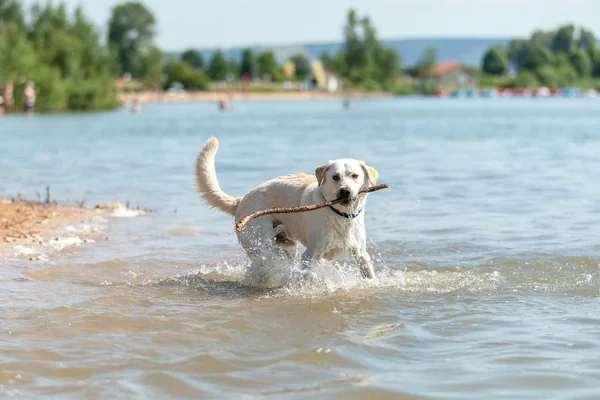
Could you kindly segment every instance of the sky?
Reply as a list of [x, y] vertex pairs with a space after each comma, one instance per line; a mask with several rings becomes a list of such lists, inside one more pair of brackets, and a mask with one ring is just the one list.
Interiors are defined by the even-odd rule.
[[[380, 38], [467, 37], [526, 37], [536, 29], [552, 29], [560, 24], [571, 23], [584, 26], [600, 36], [600, 0], [249, 0], [141, 0], [155, 14], [158, 24], [157, 44], [165, 51], [176, 51], [188, 48], [224, 48], [257, 45], [280, 45], [316, 42], [338, 41], [342, 39], [342, 30], [348, 8], [355, 8], [360, 15], [369, 15], [377, 30]], [[105, 31], [111, 7], [123, 1], [115, 0], [62, 0], [70, 6], [82, 5], [87, 15]]]

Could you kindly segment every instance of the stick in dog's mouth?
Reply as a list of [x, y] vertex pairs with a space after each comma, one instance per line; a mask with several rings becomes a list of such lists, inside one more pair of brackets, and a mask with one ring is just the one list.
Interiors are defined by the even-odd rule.
[[[280, 213], [290, 213], [311, 211], [326, 207], [340, 203], [345, 206], [344, 202], [349, 201], [348, 205], [356, 199], [350, 200], [345, 200], [338, 199], [329, 201], [318, 204], [304, 206], [280, 208], [274, 208], [257, 211], [243, 218], [236, 223], [236, 229], [239, 233], [249, 221], [253, 219], [264, 215]], [[386, 184], [381, 184], [370, 187], [361, 189], [358, 194], [369, 193], [390, 187]]]

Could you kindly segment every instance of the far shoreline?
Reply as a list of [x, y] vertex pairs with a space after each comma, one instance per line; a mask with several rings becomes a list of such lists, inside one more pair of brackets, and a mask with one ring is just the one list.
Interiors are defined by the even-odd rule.
[[366, 92], [360, 91], [338, 92], [298, 91], [252, 92], [254, 91], [243, 92], [239, 91], [230, 92], [222, 91], [192, 91], [180, 93], [169, 93], [165, 92], [159, 93], [151, 91], [144, 91], [140, 92], [123, 92], [118, 94], [118, 99], [122, 104], [126, 104], [135, 98], [141, 103], [154, 103], [158, 102], [171, 103], [196, 102], [217, 102], [222, 100], [239, 101], [302, 101], [328, 99], [373, 99], [392, 98], [397, 97], [393, 94], [388, 92]]

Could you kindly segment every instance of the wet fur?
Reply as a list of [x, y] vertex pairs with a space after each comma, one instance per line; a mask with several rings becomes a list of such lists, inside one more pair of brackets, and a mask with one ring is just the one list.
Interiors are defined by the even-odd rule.
[[[371, 260], [366, 250], [366, 235], [364, 225], [364, 210], [356, 218], [350, 219], [343, 218], [327, 207], [310, 212], [270, 215], [252, 220], [238, 235], [238, 239], [252, 263], [248, 271], [248, 282], [265, 288], [279, 286], [281, 282], [272, 267], [277, 262], [296, 258], [299, 243], [307, 248], [302, 257], [302, 268], [309, 269], [313, 263], [321, 259], [334, 259], [345, 253], [352, 253], [364, 277], [372, 278], [374, 273]], [[315, 204], [338, 198], [341, 189], [348, 191], [355, 200], [346, 206], [336, 205], [339, 211], [352, 214], [365, 207], [367, 195], [363, 194], [357, 197], [358, 190], [375, 184], [378, 177], [377, 171], [360, 161], [352, 159], [335, 160], [316, 168], [315, 175], [300, 173], [281, 176], [263, 183], [239, 199], [224, 193], [219, 186], [214, 161], [218, 146], [217, 138], [212, 137], [207, 142], [198, 157], [196, 164], [196, 176], [197, 188], [207, 204], [234, 216], [236, 221], [256, 211], [276, 207], [291, 207]]]

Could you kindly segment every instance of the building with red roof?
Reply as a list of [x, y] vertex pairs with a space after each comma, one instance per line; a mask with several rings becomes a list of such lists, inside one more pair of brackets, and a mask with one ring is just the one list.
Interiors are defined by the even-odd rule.
[[429, 83], [439, 86], [456, 87], [471, 87], [477, 85], [477, 77], [476, 73], [465, 67], [461, 62], [455, 61], [451, 61], [438, 64], [425, 73]]

